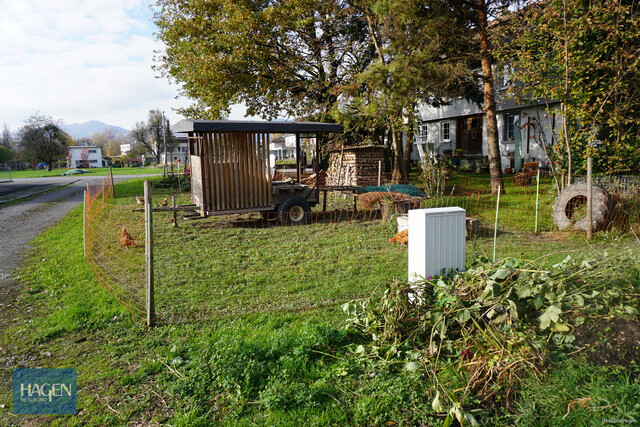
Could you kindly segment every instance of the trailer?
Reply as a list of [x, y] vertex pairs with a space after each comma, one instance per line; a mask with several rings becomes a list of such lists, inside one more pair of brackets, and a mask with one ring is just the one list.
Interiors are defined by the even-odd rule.
[[[308, 222], [311, 208], [319, 202], [320, 184], [318, 178], [312, 186], [301, 182], [307, 169], [302, 160], [303, 156], [301, 139], [314, 137], [311, 165], [313, 173], [318, 177], [320, 172], [319, 147], [328, 134], [343, 132], [339, 124], [325, 123], [281, 121], [234, 121], [182, 120], [172, 127], [174, 133], [187, 134], [190, 156], [192, 200], [201, 216], [210, 216], [258, 212], [265, 213], [274, 212], [279, 222], [286, 224], [303, 224]], [[293, 175], [288, 181], [273, 180], [273, 167], [270, 163], [269, 147], [270, 135], [276, 133], [295, 135], [296, 164]]]

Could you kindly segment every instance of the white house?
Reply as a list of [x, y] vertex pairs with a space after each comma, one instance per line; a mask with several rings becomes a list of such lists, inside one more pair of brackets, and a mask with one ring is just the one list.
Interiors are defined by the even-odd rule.
[[280, 135], [270, 141], [269, 146], [270, 154], [274, 156], [276, 160], [284, 159], [295, 158], [296, 148], [295, 135]]
[[124, 144], [120, 144], [120, 151], [122, 156], [126, 155], [129, 151], [131, 151], [133, 143], [126, 143]]
[[67, 168], [85, 168], [106, 167], [108, 162], [103, 158], [101, 147], [93, 146], [69, 146], [67, 149]]
[[[502, 167], [520, 170], [524, 162], [538, 162], [543, 169], [549, 163], [544, 147], [553, 144], [553, 133], [558, 134], [561, 120], [558, 102], [549, 103], [551, 114], [547, 114], [547, 104], [542, 102], [522, 104], [501, 96], [513, 84], [504, 77], [498, 82], [496, 94], [497, 125]], [[461, 154], [457, 161], [464, 161], [473, 168], [480, 167], [488, 153], [485, 117], [481, 107], [464, 99], [454, 99], [447, 105], [439, 107], [424, 104], [420, 108], [420, 116], [419, 131], [415, 142], [421, 158], [425, 155], [443, 155], [446, 151], [457, 152]]]
[[[182, 165], [187, 164], [189, 159], [188, 142], [187, 138], [181, 137], [176, 137], [178, 143], [174, 147], [172, 151], [167, 150], [166, 157], [169, 163], [174, 162], [174, 163], [178, 162]], [[161, 143], [157, 145], [158, 154], [160, 159], [159, 163], [164, 164], [165, 162], [165, 154], [163, 150], [163, 145]]]

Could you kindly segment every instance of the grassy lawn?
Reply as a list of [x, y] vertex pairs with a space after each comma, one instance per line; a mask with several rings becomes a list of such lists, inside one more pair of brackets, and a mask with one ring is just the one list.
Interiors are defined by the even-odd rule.
[[[51, 171], [42, 170], [38, 169], [34, 170], [16, 170], [11, 172], [13, 179], [59, 176], [71, 169], [60, 168], [62, 169], [55, 169]], [[125, 167], [121, 168], [113, 168], [113, 175], [127, 175], [150, 174], [163, 174], [163, 168], [143, 167]], [[83, 170], [89, 171], [88, 175], [95, 176], [107, 176], [109, 173], [109, 168], [87, 168]]]
[[[140, 325], [97, 281], [83, 256], [82, 210], [77, 207], [65, 220], [33, 241], [35, 248], [20, 275], [25, 291], [9, 313], [16, 321], [0, 331], [0, 372], [4, 386], [0, 388], [0, 424], [27, 422], [33, 425], [80, 425], [167, 424], [179, 426], [204, 425], [441, 425], [449, 408], [437, 408], [432, 374], [411, 364], [416, 355], [428, 354], [425, 346], [384, 348], [384, 343], [345, 329], [348, 317], [339, 306], [353, 297], [380, 296], [393, 280], [407, 277], [407, 247], [387, 243], [394, 232], [393, 224], [374, 217], [333, 216], [330, 220], [322, 216], [305, 227], [280, 227], [251, 215], [180, 222], [178, 228], [170, 227], [170, 214], [155, 215], [158, 326], [152, 330]], [[459, 356], [442, 359], [437, 381], [450, 387], [452, 396], [461, 396], [461, 406], [482, 425], [599, 425], [602, 418], [640, 419], [640, 367], [611, 365], [599, 366], [577, 355], [553, 352], [540, 376], [527, 376], [508, 411], [498, 397], [484, 402], [480, 394], [464, 391], [469, 375]], [[78, 368], [78, 414], [74, 416], [27, 416], [21, 419], [11, 414], [11, 373], [16, 367]], [[611, 254], [634, 245], [634, 241], [617, 233], [602, 233], [588, 245], [581, 235], [569, 233], [536, 234], [507, 227], [498, 234], [498, 257], [537, 261], [532, 269], [549, 269], [568, 255], [607, 250]], [[142, 195], [142, 178], [118, 184], [114, 225], [127, 227], [135, 239], [141, 237], [141, 213], [132, 212], [136, 195]], [[118, 227], [100, 230], [117, 266], [142, 257], [141, 245], [126, 250], [117, 246]], [[493, 239], [482, 235], [469, 237], [467, 248], [468, 261], [493, 254]], [[616, 288], [626, 284], [640, 290], [640, 267], [610, 277]], [[140, 282], [115, 267], [111, 270], [128, 284]], [[172, 190], [153, 189], [158, 199], [172, 194]], [[188, 196], [178, 194], [178, 203], [188, 203]], [[528, 217], [525, 207], [514, 216]]]

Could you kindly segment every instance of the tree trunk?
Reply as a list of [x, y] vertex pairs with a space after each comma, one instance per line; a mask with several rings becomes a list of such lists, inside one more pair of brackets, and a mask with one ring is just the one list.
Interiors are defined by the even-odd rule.
[[410, 175], [411, 169], [411, 155], [413, 148], [413, 144], [415, 132], [415, 116], [412, 109], [409, 115], [409, 122], [410, 128], [407, 134], [406, 145], [404, 155], [404, 163], [407, 182]]
[[563, 113], [562, 128], [565, 142], [567, 157], [567, 185], [570, 185], [572, 181], [572, 153], [570, 143], [568, 125], [569, 120], [567, 107], [570, 95], [569, 68], [568, 32], [567, 23], [567, 4], [566, 0], [563, 0], [563, 9], [564, 37], [563, 45], [564, 51], [565, 70], [564, 77], [564, 99], [562, 105], [562, 115]]
[[504, 189], [501, 161], [496, 114], [496, 106], [492, 68], [492, 59], [488, 31], [487, 7], [485, 0], [477, 0], [476, 9], [480, 31], [481, 64], [482, 68], [485, 117], [489, 164], [491, 180], [491, 186], [492, 194], [497, 194], [499, 187], [503, 193]]
[[404, 159], [402, 147], [402, 139], [396, 129], [392, 119], [390, 126], [390, 129], [392, 138], [393, 156], [393, 162], [391, 182], [393, 184], [397, 184], [406, 182], [406, 172], [404, 166]]

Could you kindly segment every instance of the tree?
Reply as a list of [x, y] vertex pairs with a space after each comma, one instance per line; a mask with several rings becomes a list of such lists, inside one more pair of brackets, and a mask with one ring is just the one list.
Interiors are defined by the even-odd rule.
[[532, 4], [518, 13], [517, 17], [501, 36], [502, 42], [499, 51], [500, 58], [513, 64], [513, 78], [521, 82], [521, 86], [515, 87], [511, 95], [518, 100], [546, 102], [549, 117], [553, 114], [551, 101], [559, 101], [561, 106], [562, 131], [554, 137], [551, 155], [559, 172], [567, 177], [566, 182], [570, 183], [575, 171], [583, 168], [583, 159], [590, 155], [595, 156], [596, 167], [603, 172], [614, 173], [638, 171], [640, 167], [640, 112], [637, 107], [640, 102], [640, 31], [637, 18], [640, 6], [636, 0], [591, 1], [577, 0], [550, 0]]
[[4, 146], [0, 146], [0, 163], [3, 163], [8, 162], [14, 159], [16, 153], [10, 149]]
[[157, 58], [157, 71], [181, 84], [183, 94], [194, 100], [194, 106], [178, 111], [187, 117], [217, 119], [228, 114], [232, 103], [245, 103], [249, 114], [271, 119], [283, 113], [295, 117], [328, 120], [343, 87], [353, 82], [356, 75], [367, 67], [374, 55], [373, 47], [368, 38], [368, 28], [359, 11], [343, 0], [286, 0], [279, 2], [220, 0], [158, 0], [155, 21], [159, 29], [158, 38], [166, 45], [166, 52]]
[[133, 143], [145, 148], [145, 152], [151, 152], [153, 156], [157, 159], [158, 155], [154, 144], [150, 136], [149, 128], [145, 122], [137, 122], [133, 129], [131, 131], [129, 137], [135, 142]]
[[18, 140], [24, 157], [34, 162], [45, 162], [48, 166], [49, 171], [52, 169], [54, 161], [65, 153], [66, 146], [71, 142], [70, 136], [63, 131], [61, 123], [55, 121], [50, 117], [38, 114], [36, 114], [26, 119], [24, 126], [18, 131]]
[[107, 148], [106, 146], [105, 152], [107, 156], [112, 157], [120, 156], [121, 154], [121, 144], [122, 144], [126, 143], [124, 139], [119, 139], [121, 140], [112, 140], [108, 141]]
[[[510, 2], [490, 0], [474, 0], [470, 6], [475, 9], [476, 15], [475, 27], [480, 46], [479, 50], [482, 73], [482, 79], [484, 99], [483, 108], [485, 112], [485, 118], [489, 165], [490, 170], [492, 195], [498, 193], [499, 189], [504, 189], [497, 123], [495, 88], [493, 73], [493, 52], [491, 42], [489, 23], [489, 19], [492, 12], [496, 6], [500, 9]], [[495, 23], [499, 26], [499, 21]]]
[[12, 138], [11, 133], [9, 127], [6, 122], [3, 125], [2, 135], [0, 138], [0, 145], [1, 145], [6, 148], [11, 149], [12, 147]]
[[[392, 155], [392, 182], [407, 181], [409, 159], [411, 148], [411, 136], [414, 129], [417, 106], [420, 102], [432, 103], [442, 103], [444, 96], [465, 96], [465, 89], [475, 88], [475, 84], [471, 84], [469, 68], [458, 59], [462, 52], [469, 49], [470, 38], [447, 1], [398, 0], [392, 1], [368, 0], [359, 0], [354, 3], [366, 20], [371, 41], [375, 48], [376, 56], [368, 67], [358, 75], [356, 83], [345, 93], [350, 101], [343, 110], [348, 115], [356, 115], [365, 118], [365, 123], [386, 127]], [[406, 150], [403, 150], [403, 133], [408, 135]]]
[[164, 120], [164, 114], [159, 110], [155, 109], [149, 111], [148, 122], [138, 122], [130, 134], [130, 137], [137, 143], [144, 147], [147, 151], [152, 153], [159, 162], [160, 160], [160, 153], [164, 151], [166, 143], [167, 152], [172, 152], [177, 145], [177, 139], [172, 135], [169, 122], [168, 120]]

